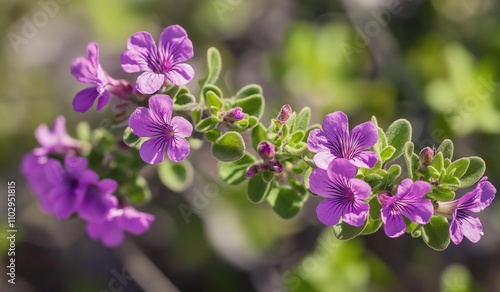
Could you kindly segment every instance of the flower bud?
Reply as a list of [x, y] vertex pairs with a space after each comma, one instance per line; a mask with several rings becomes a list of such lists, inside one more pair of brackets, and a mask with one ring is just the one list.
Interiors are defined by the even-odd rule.
[[429, 147], [426, 147], [422, 149], [419, 155], [419, 161], [421, 165], [426, 167], [427, 166], [431, 164], [434, 156], [434, 154], [433, 150]]
[[113, 95], [119, 98], [120, 99], [128, 99], [132, 98], [133, 95], [135, 90], [134, 88], [128, 81], [119, 79], [121, 80], [114, 80], [111, 84], [106, 87], [107, 92], [108, 91]]
[[252, 165], [247, 168], [246, 175], [247, 178], [251, 178], [256, 175], [259, 171], [259, 170], [258, 166], [254, 164], [255, 165]]
[[278, 121], [282, 124], [285, 124], [288, 120], [290, 117], [292, 113], [292, 109], [290, 105], [289, 104], [285, 104], [281, 109], [276, 119]]
[[278, 173], [278, 174], [283, 172], [283, 167], [280, 161], [276, 160], [272, 160], [274, 161], [269, 161], [268, 164], [270, 169], [269, 170], [273, 172]]
[[235, 107], [226, 112], [224, 117], [226, 121], [230, 122], [231, 123], [241, 120], [245, 117], [245, 115], [241, 107]]
[[266, 141], [262, 141], [257, 147], [258, 153], [263, 160], [267, 160], [266, 161], [271, 159], [274, 158], [275, 154], [275, 152], [274, 145]]

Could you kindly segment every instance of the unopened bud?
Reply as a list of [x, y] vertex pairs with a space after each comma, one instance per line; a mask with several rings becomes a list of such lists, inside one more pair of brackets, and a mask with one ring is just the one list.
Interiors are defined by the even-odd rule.
[[270, 170], [278, 174], [283, 172], [283, 167], [280, 161], [276, 160], [272, 160], [274, 161], [269, 161], [268, 164], [270, 167], [269, 171]]
[[281, 109], [276, 119], [278, 121], [282, 124], [285, 124], [288, 120], [290, 117], [292, 113], [292, 109], [290, 105], [289, 104], [285, 104]]
[[132, 98], [133, 95], [135, 90], [134, 88], [128, 81], [119, 79], [121, 80], [114, 80], [112, 84], [108, 85], [107, 84], [106, 90], [110, 92], [113, 95], [121, 99], [128, 99]]
[[426, 147], [422, 149], [419, 155], [419, 161], [422, 166], [427, 166], [431, 164], [434, 156], [434, 152], [433, 151], [430, 147]]
[[225, 120], [231, 123], [241, 120], [245, 117], [245, 115], [241, 107], [236, 107], [226, 112], [225, 116]]
[[275, 157], [275, 146], [270, 143], [266, 141], [264, 141], [260, 143], [257, 148], [259, 156], [264, 160], [269, 160]]
[[247, 168], [246, 175], [247, 178], [251, 178], [256, 175], [259, 171], [259, 170], [258, 166], [254, 164], [255, 165], [252, 165]]

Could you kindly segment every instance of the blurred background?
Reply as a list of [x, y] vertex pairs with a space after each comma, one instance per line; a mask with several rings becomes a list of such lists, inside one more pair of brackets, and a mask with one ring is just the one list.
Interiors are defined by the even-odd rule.
[[[499, 2], [491, 0], [390, 0], [313, 1], [297, 0], [155, 0], [151, 1], [131, 0], [46, 0], [34, 1], [0, 0], [0, 120], [0, 174], [2, 182], [17, 180], [17, 214], [16, 285], [8, 284], [5, 272], [0, 273], [0, 291], [205, 291], [500, 291], [500, 202], [495, 202], [479, 215], [486, 233], [478, 244], [472, 244], [467, 240], [442, 252], [433, 251], [420, 240], [406, 235], [396, 239], [386, 238], [383, 231], [347, 242], [335, 240], [332, 230], [320, 224], [314, 211], [319, 199], [310, 198], [298, 216], [290, 221], [279, 218], [267, 204], [253, 205], [244, 196], [246, 185], [235, 187], [225, 185], [216, 178], [216, 159], [209, 158], [210, 148], [204, 147], [189, 156], [196, 169], [193, 187], [182, 193], [169, 192], [160, 182], [153, 167], [144, 171], [154, 195], [151, 203], [137, 208], [155, 215], [156, 219], [150, 231], [140, 237], [129, 237], [121, 247], [108, 249], [88, 238], [80, 219], [60, 221], [41, 212], [36, 199], [26, 186], [19, 172], [20, 157], [38, 145], [32, 133], [39, 123], [51, 124], [57, 115], [65, 115], [71, 136], [78, 121], [86, 120], [95, 128], [106, 122], [111, 113], [109, 107], [99, 113], [93, 110], [83, 114], [73, 112], [71, 102], [75, 93], [84, 88], [68, 72], [73, 58], [85, 55], [86, 44], [95, 40], [100, 46], [100, 61], [112, 77], [136, 79], [120, 70], [119, 55], [125, 48], [127, 37], [138, 31], [148, 31], [157, 39], [164, 27], [180, 23], [187, 31], [195, 46], [195, 56], [191, 61], [199, 80], [204, 74], [206, 49], [214, 45], [222, 52], [224, 66], [221, 86], [228, 96], [245, 84], [256, 83], [263, 85], [267, 106], [263, 122], [267, 124], [285, 102], [297, 110], [307, 105], [313, 109], [313, 122], [319, 123], [325, 114], [338, 110], [347, 112], [353, 124], [363, 122], [375, 115], [384, 129], [396, 118], [408, 118], [413, 125], [416, 148], [437, 146], [444, 138], [455, 141], [455, 157], [477, 155], [485, 159], [489, 178], [498, 189], [500, 179], [500, 82], [500, 33]], [[4, 267], [8, 264], [6, 239], [4, 232], [0, 239], [0, 258]], [[0, 230], [6, 230], [6, 198], [0, 202]], [[183, 215], [180, 206], [191, 206], [196, 214]], [[198, 83], [192, 82], [189, 87], [196, 92]], [[5, 183], [0, 192], [6, 197]]]

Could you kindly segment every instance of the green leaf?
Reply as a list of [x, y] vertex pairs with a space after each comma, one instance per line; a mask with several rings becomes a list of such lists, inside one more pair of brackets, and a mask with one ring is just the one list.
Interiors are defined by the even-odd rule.
[[449, 227], [449, 223], [445, 217], [437, 216], [433, 216], [428, 224], [424, 225], [422, 229], [422, 238], [426, 244], [434, 250], [441, 251], [447, 248], [450, 242]]
[[305, 188], [309, 193], [313, 194], [310, 189], [310, 182], [309, 178], [313, 171], [313, 168], [311, 167], [306, 168], [306, 169], [303, 174], [303, 183]]
[[298, 130], [294, 132], [290, 138], [290, 143], [298, 143], [303, 140], [305, 133], [305, 132], [301, 130]]
[[262, 172], [259, 172], [259, 173], [250, 179], [249, 178], [247, 189], [247, 194], [250, 201], [254, 203], [260, 203], [268, 196], [272, 189], [274, 185], [273, 181], [269, 183], [264, 181]]
[[191, 113], [192, 120], [194, 125], [198, 124], [201, 120], [202, 114], [202, 109], [200, 108], [195, 108]]
[[451, 160], [453, 156], [454, 150], [454, 146], [452, 141], [448, 139], [444, 139], [446, 140], [443, 140], [439, 147], [438, 146], [437, 152], [439, 152], [443, 154], [443, 158], [447, 158]]
[[395, 164], [394, 165], [390, 165], [392, 166], [387, 170], [386, 183], [386, 184], [390, 185], [394, 183], [394, 182], [401, 173], [402, 170], [400, 165]]
[[414, 153], [414, 144], [411, 142], [407, 142], [404, 147], [404, 150], [403, 154], [407, 169], [408, 175], [409, 178], [414, 179], [415, 177], [413, 171], [413, 161], [412, 157]]
[[285, 150], [289, 153], [295, 156], [302, 154], [307, 148], [307, 144], [304, 142], [300, 142], [293, 146], [289, 145], [287, 145], [285, 146]]
[[390, 159], [387, 160], [387, 162], [391, 161], [397, 158], [403, 154], [405, 144], [411, 140], [412, 131], [411, 124], [405, 119], [399, 119], [391, 124], [386, 132], [387, 140], [388, 144], [394, 147], [396, 150]]
[[444, 162], [443, 153], [439, 152], [434, 156], [434, 158], [431, 164], [437, 171], [441, 172], [441, 171], [444, 167]]
[[258, 152], [257, 146], [258, 148], [259, 143], [265, 140], [266, 140], [266, 128], [260, 123], [258, 123], [256, 127], [253, 128], [251, 135], [252, 141], [252, 145], [256, 152], [257, 150]]
[[230, 131], [218, 138], [212, 146], [212, 153], [214, 157], [221, 161], [236, 161], [243, 157], [246, 150], [244, 141], [242, 137], [238, 132]]
[[259, 94], [255, 94], [248, 97], [236, 100], [234, 106], [238, 106], [241, 107], [244, 113], [254, 116], [260, 119], [262, 115], [264, 108], [264, 104], [265, 104], [263, 96]]
[[361, 234], [367, 224], [367, 222], [365, 222], [362, 226], [356, 227], [357, 226], [352, 226], [342, 221], [342, 222], [339, 223], [333, 226], [334, 235], [340, 240], [349, 240], [354, 238]]
[[279, 133], [283, 127], [283, 125], [279, 122], [273, 119], [270, 126], [267, 128], [266, 133], [266, 140], [268, 140], [272, 142], [275, 142], [279, 140], [280, 138]]
[[432, 195], [436, 200], [444, 202], [453, 200], [455, 196], [455, 193], [452, 191], [444, 188], [438, 187], [437, 188], [433, 188], [432, 193]]
[[368, 235], [377, 232], [382, 225], [382, 221], [380, 219], [376, 220], [372, 219], [373, 218], [368, 217], [367, 221], [368, 221], [366, 225], [361, 234], [362, 235]]
[[470, 162], [468, 158], [460, 158], [449, 165], [446, 170], [447, 174], [453, 175], [454, 177], [461, 178], [466, 172], [469, 166]]
[[483, 175], [485, 171], [486, 167], [484, 160], [479, 157], [475, 156], [471, 157], [468, 157], [469, 161], [469, 165], [467, 171], [460, 178], [460, 184], [461, 182], [460, 188], [463, 188], [468, 187], [476, 183]]
[[262, 177], [264, 181], [268, 183], [274, 180], [275, 174], [274, 172], [268, 171], [262, 171], [263, 176]]
[[137, 204], [141, 204], [147, 201], [151, 198], [151, 193], [146, 180], [143, 176], [139, 176], [134, 179], [129, 180], [120, 186], [120, 192], [124, 194], [131, 203]]
[[255, 84], [251, 84], [243, 87], [235, 94], [235, 99], [242, 99], [248, 97], [252, 95], [262, 95], [263, 93], [262, 87], [259, 85]]
[[174, 111], [187, 111], [192, 109], [195, 105], [196, 100], [194, 96], [188, 93], [184, 93], [176, 96], [173, 101], [174, 105]]
[[311, 114], [311, 109], [308, 107], [304, 107], [299, 113], [296, 118], [294, 132], [299, 131], [306, 131], [309, 125]]
[[296, 216], [299, 212], [304, 202], [304, 198], [296, 191], [290, 187], [286, 186], [287, 187], [275, 188], [268, 194], [270, 195], [266, 198], [268, 202], [276, 213], [281, 217], [287, 219]]
[[[383, 149], [385, 149], [388, 145], [388, 143], [386, 135], [383, 130], [379, 127], [377, 127], [378, 134], [378, 138], [377, 143], [373, 146], [375, 151], [379, 157]], [[374, 120], [376, 124], [376, 119], [373, 115], [372, 119], [372, 123]]]
[[213, 84], [217, 81], [221, 71], [222, 65], [222, 60], [220, 53], [216, 48], [212, 47], [207, 50], [207, 72], [205, 78], [201, 81], [200, 82], [201, 86], [203, 84]]
[[202, 120], [195, 126], [195, 130], [199, 132], [206, 132], [216, 127], [219, 121], [219, 119], [213, 116], [211, 116]]
[[246, 179], [246, 171], [248, 167], [257, 161], [255, 157], [250, 154], [246, 153], [242, 158], [236, 161], [232, 162], [218, 162], [218, 172], [223, 181], [227, 183], [227, 184], [236, 185], [242, 182]]
[[383, 182], [384, 178], [384, 177], [378, 174], [374, 173], [369, 173], [364, 177], [364, 181], [368, 183], [372, 189], [377, 187]]
[[133, 146], [137, 145], [141, 138], [132, 133], [130, 127], [126, 127], [125, 131], [124, 129], [123, 139], [124, 143], [128, 146], [131, 147], [135, 147]]
[[370, 207], [369, 212], [370, 217], [376, 220], [380, 219], [381, 217], [381, 209], [382, 207], [376, 196], [369, 201], [369, 203]]
[[215, 129], [210, 130], [206, 132], [205, 131], [205, 135], [206, 139], [213, 143], [214, 142], [220, 137], [221, 133], [219, 129], [215, 128]]
[[393, 156], [396, 151], [396, 150], [393, 146], [389, 145], [383, 149], [380, 154], [380, 158], [382, 161], [386, 161], [389, 160]]
[[193, 182], [194, 174], [193, 168], [189, 160], [184, 160], [178, 163], [172, 162], [168, 160], [164, 160], [158, 167], [158, 174], [161, 182], [168, 188], [173, 191], [177, 192], [181, 192], [187, 190], [191, 186]]
[[212, 106], [218, 109], [220, 109], [223, 107], [223, 103], [221, 99], [212, 91], [211, 90], [206, 92], [206, 101], [209, 106]]

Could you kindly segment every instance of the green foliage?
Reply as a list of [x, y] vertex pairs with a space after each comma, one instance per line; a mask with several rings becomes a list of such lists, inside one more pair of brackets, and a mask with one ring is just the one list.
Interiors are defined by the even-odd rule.
[[299, 212], [304, 202], [306, 197], [299, 193], [291, 187], [286, 186], [272, 189], [267, 198], [268, 202], [276, 213], [281, 217], [287, 219], [296, 216]]
[[252, 146], [255, 151], [259, 150], [257, 148], [260, 142], [266, 140], [266, 128], [260, 123], [259, 122], [252, 130], [251, 136], [252, 140]]
[[250, 201], [256, 203], [261, 203], [270, 193], [273, 189], [274, 183], [272, 182], [265, 182], [263, 178], [263, 174], [264, 173], [260, 172], [248, 181], [247, 193]]
[[207, 50], [207, 67], [206, 76], [200, 81], [200, 85], [201, 89], [205, 84], [214, 84], [218, 79], [221, 72], [222, 66], [222, 59], [220, 53], [216, 48], [212, 47]]
[[433, 216], [430, 220], [430, 222], [422, 227], [422, 232], [421, 236], [425, 243], [434, 250], [441, 251], [447, 248], [450, 242], [449, 225], [448, 221], [445, 217], [437, 216]]
[[472, 157], [468, 157], [469, 163], [469, 165], [466, 172], [460, 177], [460, 187], [463, 188], [470, 186], [476, 183], [483, 175], [485, 171], [486, 167], [485, 163], [483, 159], [479, 157], [474, 156]]
[[236, 100], [234, 104], [235, 107], [241, 107], [244, 113], [257, 117], [259, 120], [262, 115], [264, 110], [265, 101], [264, 103], [264, 97], [260, 94], [255, 94], [250, 96]]
[[454, 146], [452, 141], [448, 139], [444, 139], [438, 148], [437, 151], [438, 153], [442, 153], [443, 157], [451, 160], [453, 157], [454, 150]]
[[124, 130], [123, 139], [124, 142], [127, 146], [132, 147], [133, 147], [139, 143], [140, 139], [141, 138], [132, 133], [132, 132], [129, 126]]
[[[395, 148], [393, 155], [388, 159], [383, 161], [389, 162], [394, 160], [399, 157], [403, 154], [405, 144], [411, 140], [412, 132], [411, 124], [405, 119], [399, 119], [392, 123], [389, 127], [386, 132], [387, 141], [389, 145]], [[382, 153], [386, 149], [382, 149]]]
[[219, 162], [218, 167], [218, 171], [219, 175], [223, 180], [225, 182], [232, 185], [236, 185], [242, 183], [246, 178], [246, 171], [249, 166], [256, 162], [256, 158], [250, 154], [246, 153], [242, 158], [236, 161], [230, 162]]
[[262, 95], [263, 93], [262, 87], [259, 85], [255, 84], [251, 84], [241, 88], [235, 95], [234, 99], [243, 99], [250, 96], [257, 95]]
[[349, 240], [354, 238], [360, 235], [363, 231], [367, 224], [367, 220], [362, 226], [356, 227], [358, 226], [352, 226], [348, 224], [343, 221], [339, 222], [341, 223], [336, 224], [333, 228], [334, 233], [336, 237], [340, 240]]
[[141, 176], [138, 176], [134, 178], [136, 179], [132, 179], [120, 185], [119, 190], [120, 193], [124, 194], [129, 201], [135, 204], [141, 204], [149, 200], [151, 196], [151, 193], [145, 178]]
[[244, 141], [241, 135], [236, 132], [232, 131], [226, 133], [217, 139], [212, 146], [212, 153], [214, 157], [221, 161], [236, 161], [243, 157], [246, 150]]
[[172, 162], [168, 160], [164, 160], [158, 167], [158, 174], [161, 182], [168, 188], [173, 191], [177, 192], [181, 192], [186, 190], [192, 185], [194, 177], [194, 173], [193, 168], [191, 164], [188, 160], [184, 160], [180, 162], [176, 163]]
[[219, 119], [215, 117], [211, 116], [202, 120], [198, 123], [196, 124], [195, 129], [196, 131], [201, 132], [207, 132], [215, 128], [219, 122]]

